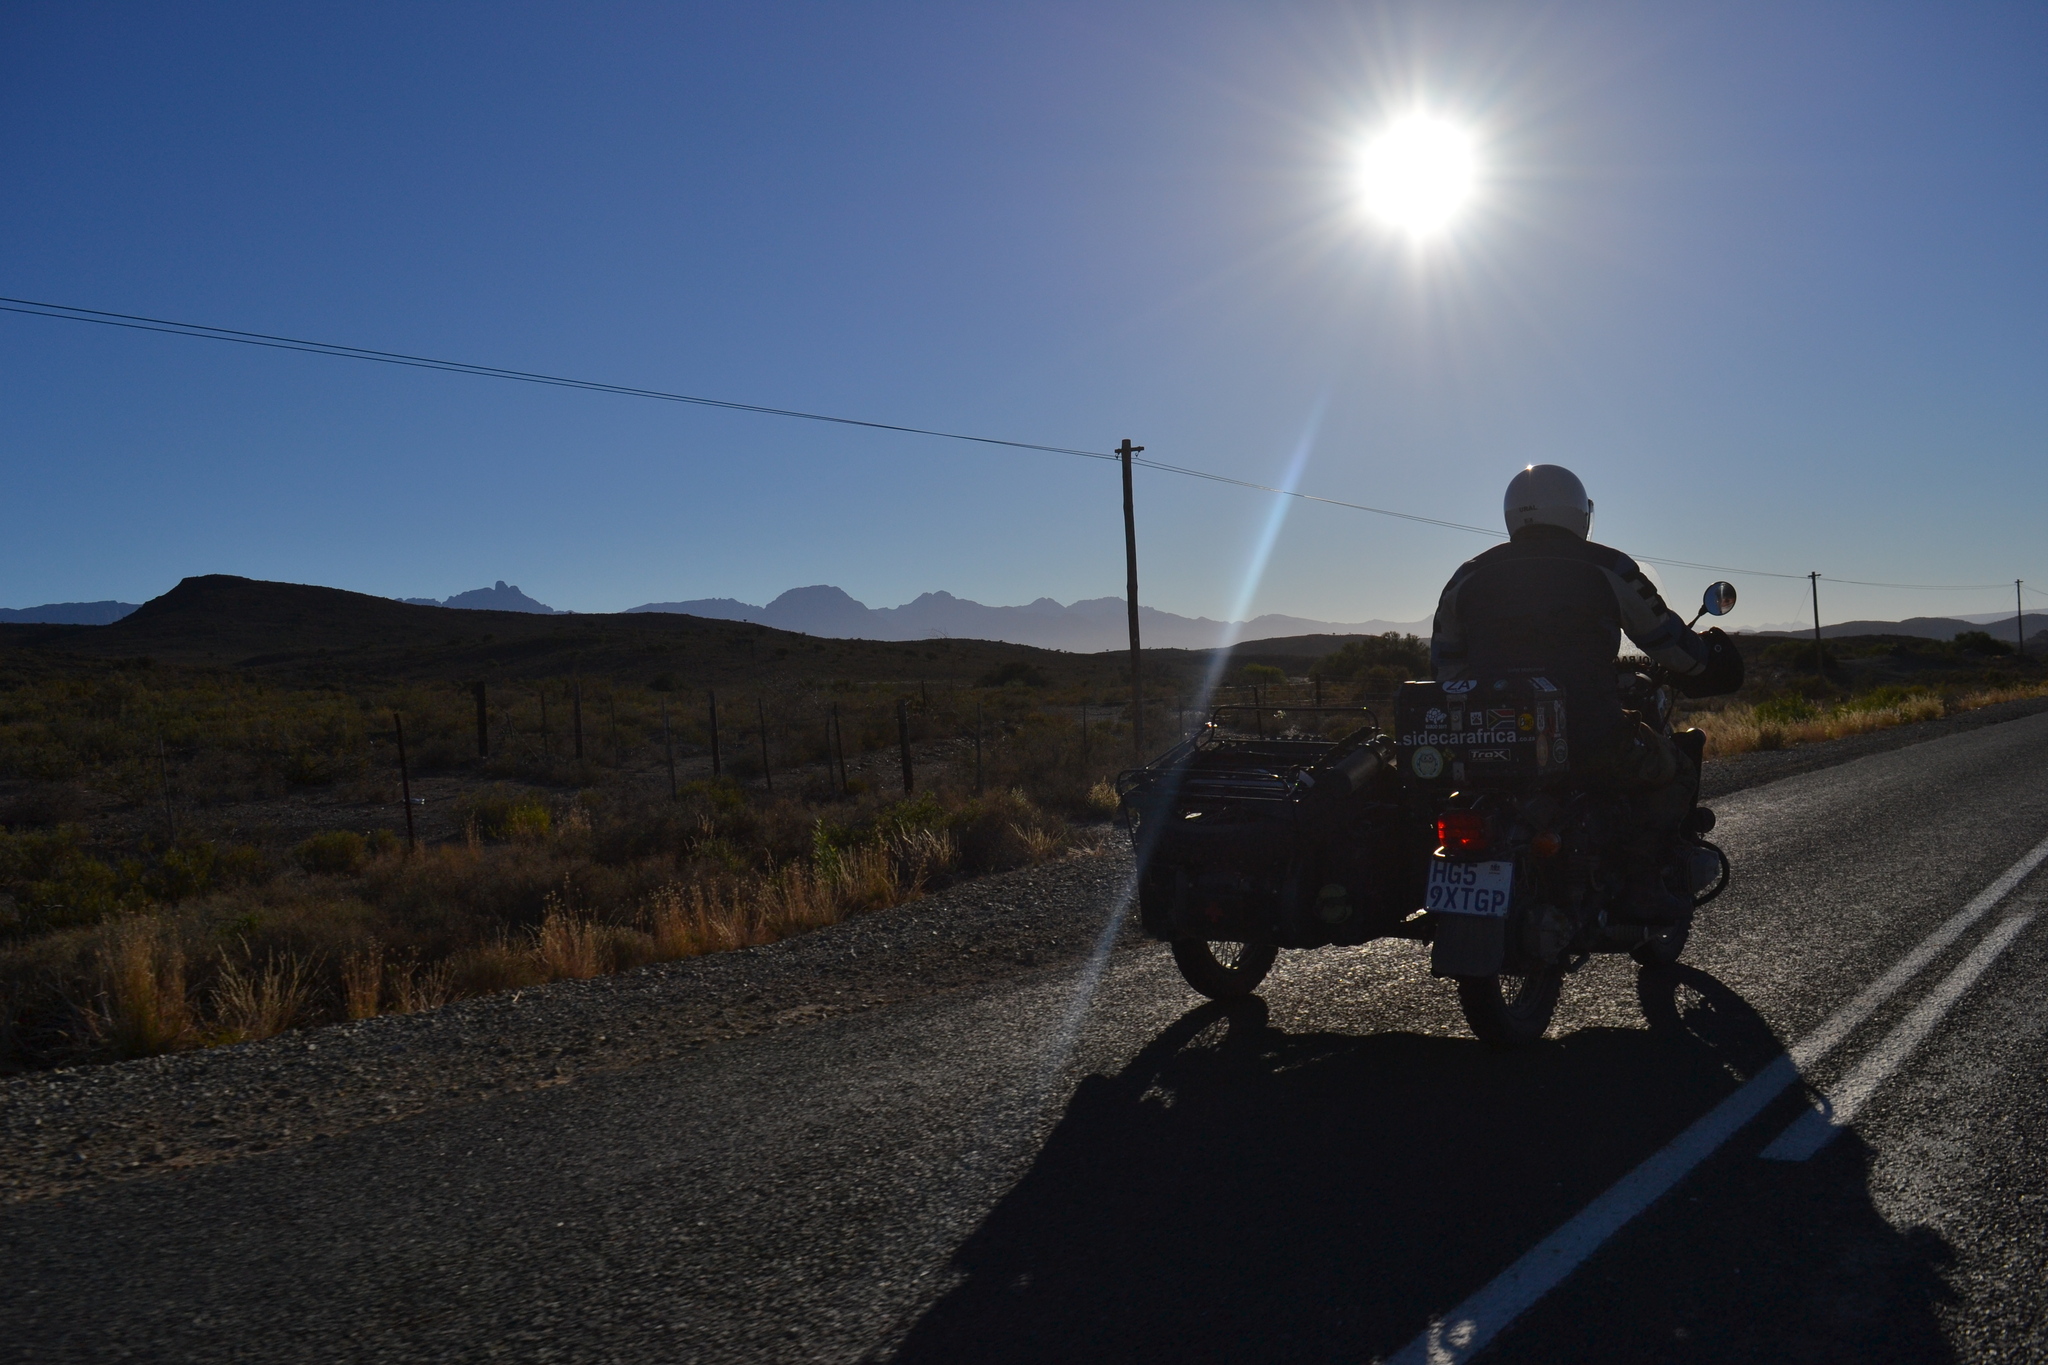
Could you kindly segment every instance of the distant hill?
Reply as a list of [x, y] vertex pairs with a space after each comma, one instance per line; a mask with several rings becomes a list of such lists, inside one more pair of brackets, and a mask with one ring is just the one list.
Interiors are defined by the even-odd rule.
[[409, 605], [430, 606], [459, 609], [508, 611], [535, 614], [556, 614], [555, 609], [527, 596], [516, 586], [508, 586], [504, 580], [497, 580], [494, 587], [471, 590], [443, 599], [406, 598], [400, 600]]
[[[1048, 597], [1020, 606], [991, 607], [944, 592], [927, 593], [899, 607], [870, 608], [835, 586], [819, 585], [789, 590], [763, 607], [725, 598], [647, 604], [629, 609], [631, 613], [673, 613], [755, 623], [824, 637], [903, 641], [942, 638], [993, 640], [1082, 653], [1117, 649], [1127, 645], [1127, 611], [1123, 597], [1088, 599], [1064, 605]], [[1203, 650], [1231, 641], [1288, 636], [1381, 634], [1387, 631], [1428, 635], [1429, 621], [1332, 623], [1272, 613], [1239, 623], [1184, 617], [1140, 604], [1141, 639], [1147, 648]]]
[[[1948, 641], [1965, 631], [1984, 631], [2010, 643], [2014, 637], [2014, 615], [1992, 616], [1979, 614], [1967, 617], [1916, 617], [1897, 622], [1861, 620], [1822, 625], [1822, 638], [1877, 635], [1899, 635]], [[1786, 623], [1774, 623], [1755, 630], [1739, 632], [1764, 636], [1812, 636], [1812, 627]], [[2024, 619], [2024, 630], [2029, 641], [2048, 624], [2048, 617], [2029, 612]]]
[[190, 578], [109, 626], [0, 624], [0, 659], [56, 663], [63, 656], [238, 668], [314, 682], [358, 678], [514, 681], [542, 676], [633, 677], [683, 690], [746, 681], [916, 681], [969, 683], [1020, 659], [1057, 685], [1109, 686], [1124, 675], [1121, 656], [1069, 654], [969, 639], [898, 642], [816, 638], [749, 623], [664, 613], [597, 614], [445, 609], [330, 588], [209, 575]]
[[137, 609], [137, 604], [110, 601], [59, 603], [16, 609], [0, 609], [0, 622], [48, 624], [105, 625], [121, 619]]

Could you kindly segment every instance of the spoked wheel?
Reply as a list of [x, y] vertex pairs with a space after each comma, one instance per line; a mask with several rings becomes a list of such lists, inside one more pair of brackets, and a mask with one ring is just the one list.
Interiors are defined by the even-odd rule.
[[1189, 985], [1201, 994], [1218, 1001], [1239, 999], [1249, 995], [1257, 988], [1276, 960], [1278, 948], [1232, 942], [1185, 939], [1172, 941], [1171, 948], [1178, 968]]
[[1560, 993], [1564, 973], [1561, 967], [1548, 967], [1535, 974], [1523, 976], [1457, 977], [1460, 1006], [1473, 1032], [1481, 1040], [1494, 1046], [1509, 1047], [1531, 1044], [1541, 1039], [1550, 1024]]

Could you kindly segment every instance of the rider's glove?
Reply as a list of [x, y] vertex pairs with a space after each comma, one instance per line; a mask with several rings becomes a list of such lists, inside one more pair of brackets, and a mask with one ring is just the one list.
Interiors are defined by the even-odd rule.
[[1686, 698], [1698, 698], [1734, 693], [1743, 685], [1745, 674], [1743, 660], [1732, 639], [1719, 627], [1713, 627], [1699, 636], [1709, 647], [1708, 658], [1700, 671], [1691, 675], [1672, 678], [1673, 684]]

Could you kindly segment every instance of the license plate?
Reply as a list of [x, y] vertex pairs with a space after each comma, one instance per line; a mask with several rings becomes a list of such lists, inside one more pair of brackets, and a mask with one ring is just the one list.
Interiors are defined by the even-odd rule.
[[1425, 908], [1433, 912], [1501, 917], [1508, 913], [1515, 865], [1511, 861], [1459, 862], [1439, 857], [1431, 859], [1426, 888]]

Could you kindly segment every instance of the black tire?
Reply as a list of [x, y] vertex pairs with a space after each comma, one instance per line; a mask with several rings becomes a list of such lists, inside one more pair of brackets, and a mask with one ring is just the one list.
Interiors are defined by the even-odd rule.
[[1518, 1047], [1535, 1043], [1543, 1037], [1555, 1012], [1564, 974], [1561, 967], [1548, 967], [1533, 975], [1521, 976], [1459, 977], [1457, 983], [1461, 1008], [1473, 1033], [1485, 1043], [1499, 1047]]
[[1276, 960], [1278, 949], [1271, 946], [1184, 939], [1172, 941], [1170, 946], [1180, 972], [1191, 987], [1213, 1000], [1224, 1001], [1242, 999], [1256, 990]]
[[1676, 964], [1688, 942], [1690, 923], [1689, 916], [1684, 922], [1652, 929], [1648, 939], [1630, 950], [1631, 959], [1646, 967], [1666, 967]]

